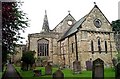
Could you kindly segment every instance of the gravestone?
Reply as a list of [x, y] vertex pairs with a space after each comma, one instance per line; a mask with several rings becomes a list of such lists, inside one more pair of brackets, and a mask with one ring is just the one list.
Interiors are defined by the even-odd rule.
[[115, 75], [116, 79], [120, 79], [120, 63], [118, 63], [115, 68]]
[[51, 75], [52, 73], [52, 65], [50, 65], [49, 61], [45, 67], [45, 74], [47, 75]]
[[113, 58], [112, 61], [114, 67], [115, 67], [117, 63], [117, 59]]
[[[34, 74], [34, 76], [38, 76], [37, 77], [42, 75], [42, 71], [40, 70], [33, 70]], [[28, 75], [29, 75], [29, 74], [28, 73]]]
[[88, 60], [87, 62], [86, 60], [86, 70], [90, 71], [89, 70], [91, 71], [92, 69], [92, 61]]
[[92, 77], [92, 79], [104, 79], [104, 61], [103, 61], [99, 58], [94, 61], [93, 62]]
[[80, 61], [76, 60], [73, 62], [73, 72], [76, 73], [80, 73], [81, 71]]
[[57, 71], [53, 73], [52, 78], [53, 79], [64, 79], [64, 74], [59, 68]]

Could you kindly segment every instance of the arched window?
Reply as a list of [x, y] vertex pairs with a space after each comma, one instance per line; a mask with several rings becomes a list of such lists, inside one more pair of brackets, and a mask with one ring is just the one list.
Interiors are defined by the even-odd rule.
[[38, 40], [38, 56], [49, 56], [49, 41], [45, 39], [42, 39]]
[[98, 50], [100, 54], [101, 52], [101, 43], [100, 45], [101, 41], [100, 43], [100, 38], [98, 38]]

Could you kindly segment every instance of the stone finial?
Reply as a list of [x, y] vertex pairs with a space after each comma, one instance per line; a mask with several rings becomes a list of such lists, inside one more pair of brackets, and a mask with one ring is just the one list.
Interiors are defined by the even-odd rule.
[[96, 5], [96, 2], [94, 2], [94, 5]]
[[69, 15], [71, 11], [69, 9], [68, 11]]

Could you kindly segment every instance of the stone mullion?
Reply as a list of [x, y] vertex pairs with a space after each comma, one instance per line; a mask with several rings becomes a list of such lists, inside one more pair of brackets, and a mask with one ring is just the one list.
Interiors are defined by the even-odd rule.
[[45, 56], [45, 44], [43, 42], [43, 56]]
[[42, 57], [44, 52], [43, 51], [43, 42], [41, 45], [41, 55]]
[[46, 44], [44, 44], [44, 56], [46, 56]]
[[41, 49], [42, 51], [41, 45], [40, 43], [39, 45], [39, 49], [40, 57], [42, 52]]
[[46, 48], [47, 54], [48, 57], [49, 55], [49, 44], [46, 44], [47, 50]]

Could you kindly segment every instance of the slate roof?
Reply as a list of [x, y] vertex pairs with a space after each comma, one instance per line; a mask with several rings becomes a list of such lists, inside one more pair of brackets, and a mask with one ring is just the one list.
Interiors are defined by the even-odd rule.
[[77, 32], [79, 27], [81, 26], [79, 25], [83, 25], [82, 24], [86, 19], [87, 15], [85, 16], [79, 20], [72, 26], [71, 26], [61, 38], [59, 41], [60, 41], [69, 36]]
[[69, 13], [59, 24], [55, 27], [52, 31], [56, 29], [60, 23], [61, 23], [69, 16], [70, 16], [76, 21], [74, 17]]

